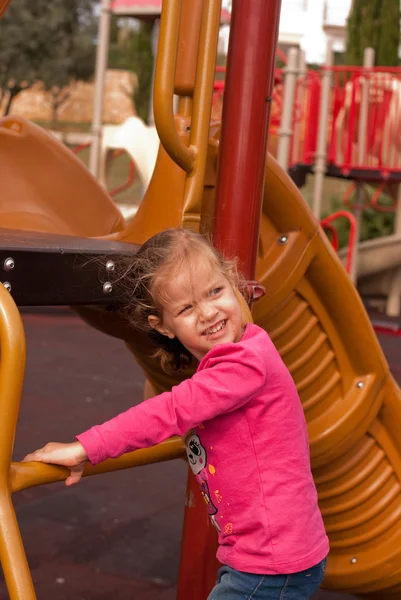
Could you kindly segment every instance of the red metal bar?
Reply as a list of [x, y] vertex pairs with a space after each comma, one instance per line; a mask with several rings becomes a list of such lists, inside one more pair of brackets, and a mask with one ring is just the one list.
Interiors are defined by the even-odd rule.
[[90, 147], [90, 143], [85, 143], [76, 146], [72, 148], [71, 147], [71, 151], [75, 154], [77, 154], [83, 150], [89, 147]]
[[[130, 159], [129, 167], [129, 171], [127, 181], [113, 189], [108, 191], [109, 195], [113, 197], [129, 188], [133, 184], [135, 180], [135, 166], [134, 162]], [[78, 154], [83, 150], [91, 146], [89, 142], [84, 144], [78, 145], [72, 148], [71, 149], [74, 154]], [[124, 150], [116, 150], [113, 154], [113, 158], [117, 158], [125, 152]]]
[[214, 242], [227, 256], [238, 256], [241, 268], [248, 279], [254, 279], [263, 190], [271, 100], [273, 89], [275, 61], [281, 0], [272, 0], [268, 3], [264, 0], [234, 0], [233, 5], [223, 108], [223, 118], [220, 147], [220, 164], [217, 183], [217, 200]]
[[283, 63], [286, 64], [287, 64], [287, 57], [283, 50], [280, 49], [282, 48], [277, 47], [277, 57], [282, 60]]
[[129, 169], [127, 181], [113, 189], [108, 191], [109, 195], [113, 197], [129, 188], [134, 183], [135, 179], [135, 163], [131, 160], [130, 159], [129, 165]]
[[345, 97], [344, 90], [338, 86], [338, 74], [336, 74], [335, 79], [335, 83], [333, 93], [333, 99], [332, 108], [333, 114], [331, 128], [331, 141], [329, 145], [329, 152], [328, 156], [331, 163], [335, 163], [336, 161], [337, 150], [341, 151], [343, 147], [340, 140], [340, 147], [337, 149], [336, 123], [337, 118]]
[[392, 196], [392, 200], [393, 200], [392, 204], [388, 205], [379, 204], [379, 200], [382, 193], [385, 189], [387, 185], [387, 181], [383, 181], [376, 189], [371, 199], [371, 207], [379, 212], [394, 212], [397, 207], [397, 199]]
[[361, 203], [355, 202], [351, 202], [351, 197], [355, 196], [356, 192], [356, 183], [352, 182], [347, 188], [344, 194], [343, 198], [344, 206], [352, 210], [357, 210], [355, 209], [363, 210], [370, 207], [371, 203], [367, 194], [366, 187], [364, 185], [363, 191], [363, 195], [364, 201]]
[[206, 600], [216, 580], [219, 564], [216, 557], [217, 545], [217, 533], [210, 521], [200, 489], [195, 477], [189, 469], [181, 551], [177, 593], [177, 600]]
[[372, 320], [372, 324], [376, 333], [381, 334], [390, 335], [400, 337], [401, 335], [401, 326], [397, 323], [385, 322], [384, 320], [383, 322]]
[[312, 74], [309, 74], [307, 79], [309, 91], [309, 95], [306, 118], [305, 139], [304, 144], [303, 160], [304, 164], [312, 164], [316, 150], [317, 140], [319, 108], [320, 104], [321, 88], [320, 80]]
[[325, 222], [321, 221], [321, 225], [322, 227], [325, 231], [330, 233], [331, 237], [331, 244], [334, 250], [337, 252], [339, 248], [339, 244], [338, 233], [334, 225], [328, 222]]
[[353, 160], [353, 145], [355, 133], [356, 125], [356, 119], [357, 117], [356, 113], [357, 109], [356, 103], [357, 91], [357, 86], [359, 95], [361, 87], [359, 81], [355, 78], [352, 84], [352, 97], [350, 110], [349, 121], [348, 141], [345, 159], [345, 164], [350, 165]]
[[356, 220], [354, 215], [348, 211], [340, 210], [325, 218], [320, 221], [321, 227], [331, 229], [331, 223], [335, 220], [341, 217], [344, 217], [348, 219], [350, 223], [350, 230], [349, 235], [347, 256], [346, 269], [348, 273], [350, 273], [355, 249], [356, 237]]

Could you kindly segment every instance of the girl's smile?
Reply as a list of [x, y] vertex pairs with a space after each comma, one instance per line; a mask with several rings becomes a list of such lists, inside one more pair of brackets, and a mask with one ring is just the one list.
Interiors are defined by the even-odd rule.
[[243, 332], [241, 307], [231, 283], [220, 271], [217, 266], [203, 260], [195, 260], [181, 263], [180, 269], [170, 275], [163, 284], [163, 297], [169, 300], [163, 303], [162, 315], [161, 319], [153, 315], [149, 317], [149, 324], [163, 334], [171, 338], [177, 337], [192, 355], [200, 361], [212, 347], [218, 344], [236, 342], [240, 340]]
[[219, 335], [225, 328], [226, 324], [226, 320], [222, 320], [215, 325], [211, 327], [210, 327], [201, 334], [205, 336], [207, 336], [209, 340], [210, 339], [218, 339]]

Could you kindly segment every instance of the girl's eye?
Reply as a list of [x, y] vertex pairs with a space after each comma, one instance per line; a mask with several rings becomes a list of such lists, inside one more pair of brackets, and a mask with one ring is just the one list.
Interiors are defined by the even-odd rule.
[[181, 314], [188, 311], [192, 308], [192, 305], [188, 305], [184, 307], [184, 308], [178, 313]]
[[223, 287], [217, 287], [213, 289], [210, 293], [211, 297], [212, 296], [218, 295], [221, 292], [222, 288]]

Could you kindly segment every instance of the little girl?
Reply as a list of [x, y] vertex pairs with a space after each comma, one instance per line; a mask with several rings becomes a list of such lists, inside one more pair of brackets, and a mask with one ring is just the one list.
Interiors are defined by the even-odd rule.
[[37, 461], [67, 466], [71, 470], [66, 485], [79, 482], [87, 461], [94, 465], [109, 458], [157, 444], [174, 435], [186, 436], [188, 460], [201, 487], [211, 519], [217, 530], [219, 545], [217, 556], [223, 566], [208, 600], [309, 600], [322, 582], [329, 547], [317, 501], [317, 495], [310, 469], [309, 448], [305, 421], [301, 405], [293, 380], [266, 332], [254, 324], [244, 325], [238, 291], [240, 284], [234, 262], [223, 259], [202, 236], [183, 229], [170, 229], [151, 238], [140, 248], [124, 277], [132, 291], [128, 317], [134, 326], [147, 329], [159, 348], [158, 353], [164, 370], [180, 370], [195, 358], [198, 362], [197, 372], [171, 390], [149, 399], [108, 421], [77, 436], [77, 441], [67, 444], [51, 443], [25, 457], [24, 461]]

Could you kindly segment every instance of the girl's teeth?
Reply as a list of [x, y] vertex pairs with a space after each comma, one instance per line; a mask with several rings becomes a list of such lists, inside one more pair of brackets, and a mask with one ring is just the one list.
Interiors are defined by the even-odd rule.
[[213, 334], [219, 331], [224, 327], [225, 323], [225, 321], [222, 321], [218, 326], [212, 329], [207, 330], [207, 332], [206, 333], [210, 335], [211, 334]]

